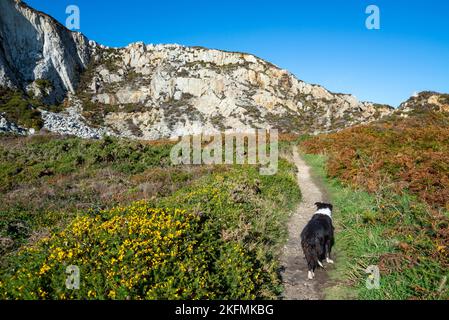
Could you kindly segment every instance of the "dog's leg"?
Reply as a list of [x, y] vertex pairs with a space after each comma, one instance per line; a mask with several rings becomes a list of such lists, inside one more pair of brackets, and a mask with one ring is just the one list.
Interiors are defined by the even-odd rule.
[[330, 240], [329, 240], [327, 241], [326, 242], [325, 250], [326, 254], [326, 262], [329, 264], [333, 264], [334, 262], [334, 261], [330, 259], [330, 255], [331, 247]]
[[322, 262], [318, 260], [318, 262], [317, 260], [318, 265], [324, 269], [325, 269], [325, 268], [322, 263]]
[[309, 280], [313, 280], [314, 278], [314, 272], [310, 270], [308, 272], [308, 278]]

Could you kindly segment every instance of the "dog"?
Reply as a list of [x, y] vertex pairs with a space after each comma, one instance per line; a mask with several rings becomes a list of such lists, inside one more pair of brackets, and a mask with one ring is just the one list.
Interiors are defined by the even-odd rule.
[[332, 222], [332, 218], [333, 204], [318, 202], [314, 204], [317, 206], [317, 210], [311, 219], [301, 233], [301, 243], [308, 267], [308, 279], [311, 280], [315, 277], [315, 269], [319, 266], [324, 268], [322, 261], [326, 258], [326, 262], [330, 264], [335, 263], [330, 258], [331, 251], [334, 244], [334, 228]]

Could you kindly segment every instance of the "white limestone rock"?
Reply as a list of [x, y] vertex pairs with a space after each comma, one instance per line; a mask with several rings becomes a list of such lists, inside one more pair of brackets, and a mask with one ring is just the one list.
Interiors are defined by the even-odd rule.
[[32, 133], [34, 133], [34, 128], [32, 131], [17, 125], [13, 122], [8, 121], [3, 113], [0, 113], [0, 133], [12, 134], [21, 135], [26, 135]]
[[90, 51], [88, 41], [82, 34], [69, 31], [52, 18], [30, 8], [20, 0], [1, 0], [0, 5], [0, 47], [0, 86], [25, 89], [29, 84], [38, 79], [46, 79], [52, 82], [53, 89], [46, 99], [50, 102], [63, 100], [67, 92], [74, 93], [79, 79], [79, 74], [89, 63]]

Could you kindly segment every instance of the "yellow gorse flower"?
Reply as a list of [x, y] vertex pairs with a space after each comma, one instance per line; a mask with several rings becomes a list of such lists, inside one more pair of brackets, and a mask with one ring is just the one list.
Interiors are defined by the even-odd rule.
[[[167, 264], [169, 259], [177, 260], [178, 256], [193, 251], [193, 245], [189, 244], [184, 247], [185, 241], [183, 237], [191, 229], [191, 224], [198, 221], [198, 216], [180, 209], [156, 208], [150, 208], [145, 201], [139, 201], [127, 207], [119, 207], [100, 212], [99, 216], [82, 215], [74, 219], [68, 227], [62, 232], [42, 241], [40, 250], [46, 249], [46, 258], [36, 273], [20, 270], [15, 277], [24, 276], [31, 280], [36, 277], [45, 277], [49, 272], [62, 274], [65, 280], [65, 266], [73, 264], [81, 266], [88, 266], [91, 271], [96, 270], [105, 276], [107, 285], [110, 289], [102, 293], [91, 288], [87, 292], [87, 298], [96, 298], [103, 296], [112, 299], [117, 298], [121, 287], [130, 290], [147, 281], [152, 273]], [[46, 298], [49, 294], [40, 287], [36, 295], [41, 298]], [[27, 254], [40, 253], [39, 249], [26, 249]], [[59, 298], [70, 298], [72, 293], [59, 294]], [[186, 266], [182, 265], [180, 270], [186, 270]]]

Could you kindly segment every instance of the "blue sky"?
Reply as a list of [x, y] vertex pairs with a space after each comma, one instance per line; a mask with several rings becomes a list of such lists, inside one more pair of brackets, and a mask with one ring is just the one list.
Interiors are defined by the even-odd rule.
[[[290, 0], [265, 1], [261, 0], [192, 1], [182, 0], [161, 1], [145, 0], [112, 1], [100, 0], [25, 0], [29, 5], [51, 15], [63, 23], [66, 19], [65, 8], [71, 4], [79, 5], [81, 13], [81, 32], [91, 39], [109, 46], [124, 46], [131, 42], [140, 41], [147, 43], [173, 43], [252, 53], [294, 73], [298, 78], [307, 82], [319, 84], [334, 92], [352, 93], [360, 99], [389, 104], [396, 106], [415, 92], [426, 90], [449, 92], [449, 1], [443, 0], [414, 1], [410, 0]], [[368, 30], [365, 26], [365, 8], [373, 3], [380, 8], [381, 30]]]

